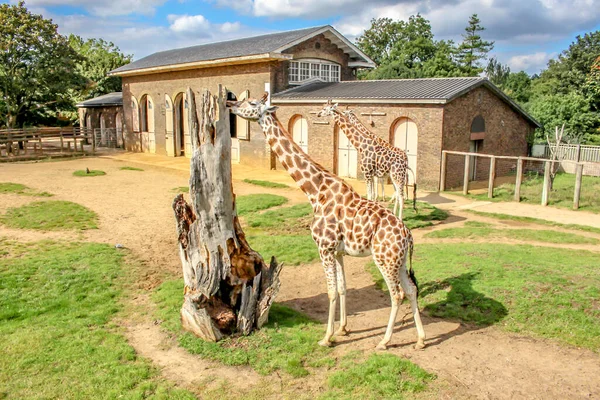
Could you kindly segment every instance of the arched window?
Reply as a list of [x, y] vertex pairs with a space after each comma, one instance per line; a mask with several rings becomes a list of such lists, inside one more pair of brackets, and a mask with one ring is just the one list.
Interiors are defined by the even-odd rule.
[[147, 95], [143, 95], [140, 101], [140, 124], [141, 132], [148, 132], [148, 99]]
[[485, 121], [484, 119], [480, 114], [473, 119], [470, 132], [473, 133], [480, 133], [485, 132]]

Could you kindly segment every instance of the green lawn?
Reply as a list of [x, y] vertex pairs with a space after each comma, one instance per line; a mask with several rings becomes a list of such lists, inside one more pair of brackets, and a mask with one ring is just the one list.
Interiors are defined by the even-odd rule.
[[44, 201], [42, 202], [35, 202], [15, 208], [9, 208], [6, 213], [0, 217], [0, 223], [12, 228], [42, 230], [48, 231], [63, 230], [78, 230], [97, 229], [98, 217], [96, 213], [81, 205], [66, 201]]
[[[573, 205], [575, 178], [574, 174], [561, 173], [556, 176], [553, 187], [549, 197], [549, 205], [571, 209]], [[582, 186], [580, 200], [580, 210], [588, 211], [600, 213], [600, 178], [596, 177], [584, 176], [582, 180]], [[521, 188], [521, 201], [534, 204], [540, 204], [543, 182], [543, 175], [533, 175], [525, 176]], [[474, 195], [470, 193], [469, 197], [480, 200], [509, 201], [513, 201], [515, 184], [513, 183], [506, 183], [494, 189], [494, 199], [488, 199], [487, 193]]]
[[307, 376], [309, 367], [333, 366], [336, 360], [328, 356], [332, 349], [320, 347], [317, 343], [322, 337], [324, 332], [320, 325], [301, 314], [293, 310], [275, 303], [270, 310], [269, 323], [262, 329], [248, 336], [229, 338], [217, 343], [206, 342], [181, 329], [179, 312], [183, 298], [183, 282], [179, 280], [164, 282], [153, 295], [158, 307], [158, 316], [163, 320], [162, 327], [176, 334], [180, 345], [191, 353], [232, 366], [247, 365], [262, 374], [268, 374], [274, 371], [282, 370], [295, 377]]
[[158, 378], [158, 372], [146, 361], [139, 358], [111, 320], [120, 307], [118, 301], [121, 291], [122, 255], [112, 247], [103, 244], [81, 243], [65, 244], [47, 241], [27, 244], [0, 239], [0, 338], [0, 398], [15, 399], [41, 399], [56, 398], [65, 399], [168, 398], [189, 399], [196, 398], [189, 393], [176, 389]]
[[101, 176], [106, 175], [106, 172], [99, 170], [90, 170], [89, 173], [85, 170], [78, 170], [73, 173], [74, 176], [81, 177], [86, 177]]
[[[403, 210], [403, 221], [409, 229], [413, 229], [425, 227], [433, 225], [433, 221], [443, 221], [448, 217], [448, 213], [446, 211], [439, 209], [428, 203], [417, 201], [416, 205], [417, 209], [416, 212], [412, 207], [412, 201], [407, 201]], [[393, 210], [393, 204], [389, 204], [388, 208]]]
[[261, 180], [244, 179], [243, 182], [259, 186], [270, 188], [289, 188], [289, 186], [284, 184], [273, 182]]
[[187, 186], [180, 186], [182, 187], [178, 187], [171, 189], [172, 191], [180, 193], [189, 193], [189, 187]]
[[249, 194], [251, 195], [237, 196], [236, 199], [236, 206], [238, 215], [242, 216], [246, 214], [263, 210], [284, 204], [288, 202], [287, 197], [271, 194]]
[[433, 238], [456, 238], [473, 239], [492, 238], [497, 239], [502, 238], [506, 238], [525, 241], [534, 241], [550, 243], [567, 244], [598, 244], [600, 240], [583, 236], [573, 233], [553, 230], [515, 229], [499, 229], [490, 224], [487, 224], [474, 221], [467, 221], [464, 228], [447, 228], [427, 233], [424, 237]]
[[138, 171], [143, 171], [145, 170], [140, 168], [128, 166], [118, 168], [121, 170]]
[[501, 220], [508, 220], [541, 225], [559, 227], [565, 229], [572, 230], [576, 230], [583, 231], [600, 234], [600, 228], [596, 228], [585, 225], [571, 224], [562, 224], [557, 222], [535, 218], [529, 217], [524, 217], [498, 213], [494, 213], [482, 212], [474, 210], [467, 209], [463, 211], [465, 211], [477, 215], [496, 219]]
[[[508, 331], [553, 339], [560, 342], [600, 351], [600, 273], [600, 255], [591, 252], [522, 245], [495, 244], [425, 244], [415, 246], [414, 269], [420, 285], [420, 306], [426, 313], [433, 316], [459, 320], [478, 325], [496, 325]], [[376, 268], [371, 263], [369, 267], [378, 286], [385, 287], [384, 283]]]
[[6, 182], [0, 182], [0, 194], [9, 194], [7, 193], [22, 195], [26, 196], [45, 197], [52, 197], [53, 194], [46, 192], [39, 192], [25, 185], [16, 183]]

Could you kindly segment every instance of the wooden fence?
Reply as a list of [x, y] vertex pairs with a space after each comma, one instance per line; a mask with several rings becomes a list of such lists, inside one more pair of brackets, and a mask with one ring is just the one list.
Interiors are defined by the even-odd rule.
[[95, 153], [96, 143], [93, 130], [89, 128], [57, 127], [46, 127], [42, 128], [6, 129], [0, 130], [0, 157], [15, 157], [33, 155], [44, 155], [48, 152], [73, 153], [84, 152], [84, 144], [91, 148], [91, 152]]
[[[464, 171], [463, 194], [469, 194], [469, 185], [471, 170], [471, 163], [476, 157], [489, 158], [490, 162], [489, 170], [488, 189], [488, 198], [493, 198], [493, 193], [496, 176], [496, 160], [516, 160], [516, 177], [515, 184], [514, 201], [520, 202], [521, 198], [520, 194], [522, 182], [524, 162], [528, 161], [544, 163], [544, 177], [542, 189], [541, 203], [544, 207], [548, 205], [550, 189], [550, 177], [551, 167], [553, 163], [559, 163], [548, 159], [543, 159], [532, 157], [499, 156], [486, 154], [466, 152], [450, 151], [443, 150], [442, 153], [442, 162], [440, 176], [440, 191], [446, 191], [446, 181], [447, 159], [449, 154], [464, 156]], [[562, 161], [575, 164], [576, 176], [573, 201], [573, 209], [578, 209], [580, 198], [584, 163], [566, 160]]]

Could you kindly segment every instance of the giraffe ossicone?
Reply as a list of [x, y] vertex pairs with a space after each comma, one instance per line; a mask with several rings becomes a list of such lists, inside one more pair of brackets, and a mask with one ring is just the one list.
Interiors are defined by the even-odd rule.
[[[276, 108], [267, 105], [267, 97], [263, 96], [260, 100], [247, 99], [239, 101], [228, 101], [227, 105], [233, 114], [259, 123], [269, 145], [283, 166], [308, 198], [313, 210], [313, 220], [311, 224], [311, 234], [318, 248], [326, 277], [329, 302], [329, 314], [325, 337], [318, 344], [330, 346], [334, 331], [335, 310], [338, 297], [340, 304], [340, 325], [335, 335], [347, 334], [346, 286], [343, 262], [343, 256], [372, 256], [387, 284], [390, 294], [392, 307], [385, 335], [378, 345], [378, 349], [385, 349], [391, 339], [399, 307], [405, 295], [409, 298], [417, 332], [416, 350], [424, 347], [425, 335], [417, 302], [417, 289], [412, 277], [412, 262], [413, 238], [409, 229], [391, 211], [377, 203], [363, 198], [348, 184], [313, 160], [296, 144], [275, 115]], [[411, 260], [410, 273], [406, 264]]]

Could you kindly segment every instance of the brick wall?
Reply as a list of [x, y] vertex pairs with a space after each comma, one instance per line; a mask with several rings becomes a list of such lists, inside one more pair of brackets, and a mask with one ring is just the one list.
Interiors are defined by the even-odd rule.
[[[476, 116], [481, 115], [485, 121], [485, 135], [477, 152], [498, 155], [527, 156], [527, 136], [533, 129], [530, 123], [519, 113], [514, 110], [506, 103], [485, 87], [479, 87], [445, 105], [444, 110], [443, 135], [443, 149], [448, 150], [468, 152], [470, 148], [471, 136], [471, 123]], [[464, 173], [464, 156], [448, 156], [446, 187], [457, 187], [462, 186]], [[516, 161], [510, 160], [496, 160], [496, 172], [497, 176], [507, 175], [515, 172]], [[485, 180], [489, 175], [489, 159], [479, 158], [476, 165], [476, 180]]]
[[[396, 121], [402, 117], [408, 117], [416, 123], [418, 131], [417, 182], [424, 189], [436, 190], [439, 185], [439, 178], [440, 158], [442, 141], [441, 136], [443, 110], [441, 106], [433, 105], [403, 105], [351, 104], [350, 107], [366, 125], [369, 121], [369, 116], [360, 115], [363, 113], [386, 113], [382, 116], [371, 116], [375, 126], [371, 126], [371, 131], [388, 141], [393, 141], [393, 134]], [[283, 126], [291, 132], [291, 122], [296, 115], [301, 115], [308, 120], [308, 152], [311, 157], [330, 171], [337, 173], [337, 141], [334, 128], [329, 119], [316, 117], [316, 113], [324, 106], [320, 104], [277, 104], [279, 108], [277, 115]], [[326, 126], [317, 122], [330, 122]], [[346, 104], [340, 104], [340, 108], [345, 108]], [[278, 162], [276, 168], [282, 168]]]

